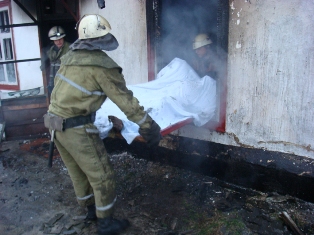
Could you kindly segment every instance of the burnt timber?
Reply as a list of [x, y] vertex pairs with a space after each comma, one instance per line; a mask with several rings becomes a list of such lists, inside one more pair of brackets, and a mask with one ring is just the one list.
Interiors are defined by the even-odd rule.
[[0, 122], [5, 124], [5, 139], [8, 140], [31, 139], [39, 137], [43, 135], [49, 131], [45, 127], [43, 121], [43, 116], [47, 111], [47, 97], [44, 95], [39, 95], [37, 96], [33, 96], [16, 98], [1, 100], [1, 105]]

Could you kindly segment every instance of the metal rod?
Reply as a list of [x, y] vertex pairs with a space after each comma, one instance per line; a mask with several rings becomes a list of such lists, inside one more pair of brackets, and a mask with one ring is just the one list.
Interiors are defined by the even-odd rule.
[[1, 29], [8, 28], [20, 27], [29, 26], [38, 26], [38, 23], [25, 23], [23, 24], [19, 24], [5, 25], [1, 25], [0, 27]]
[[285, 212], [285, 211], [280, 214], [280, 215], [282, 219], [283, 219], [285, 223], [289, 225], [289, 227], [293, 230], [295, 234], [300, 235], [304, 235], [304, 233], [300, 230], [292, 219], [287, 212]]
[[0, 62], [0, 65], [3, 64], [17, 63], [22, 62], [37, 61], [42, 59], [40, 58], [33, 58], [35, 59], [31, 59], [19, 60], [14, 60], [10, 61]]
[[55, 130], [52, 130], [51, 132], [51, 136], [49, 150], [48, 163], [48, 167], [51, 168], [52, 166], [53, 155], [54, 149], [54, 138]]

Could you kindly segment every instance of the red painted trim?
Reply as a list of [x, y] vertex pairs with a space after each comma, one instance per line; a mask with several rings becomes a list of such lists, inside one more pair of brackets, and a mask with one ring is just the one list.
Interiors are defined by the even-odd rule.
[[220, 94], [220, 117], [219, 124], [216, 128], [216, 131], [221, 132], [225, 132], [226, 122], [226, 107], [227, 89], [227, 83], [226, 85], [227, 78], [227, 70], [223, 79], [221, 86], [222, 86], [222, 91]]
[[4, 85], [0, 85], [0, 90], [19, 90], [19, 85], [6, 85], [2, 84]]
[[167, 127], [161, 130], [161, 135], [163, 136], [167, 135], [176, 130], [192, 122], [193, 122], [193, 118], [189, 118], [187, 119], [182, 121]]
[[[17, 85], [0, 84], [0, 89], [3, 90], [20, 90], [20, 86], [18, 69], [18, 65], [19, 64], [15, 63], [15, 71], [17, 83]], [[12, 25], [13, 21], [12, 16], [13, 18], [11, 2], [10, 0], [6, 0], [0, 3], [0, 7], [8, 7], [9, 12], [10, 22]], [[14, 32], [13, 28], [11, 28], [12, 38], [12, 46], [14, 58], [15, 60], [16, 58], [15, 42], [14, 37]]]
[[[187, 118], [187, 119], [177, 123], [169, 126], [161, 130], [160, 132], [162, 136], [165, 136], [178, 129], [192, 122], [193, 122], [193, 118]], [[145, 142], [144, 138], [140, 135], [139, 135], [133, 140], [138, 141]], [[119, 132], [119, 137], [123, 138], [121, 134]]]
[[[220, 98], [219, 121], [210, 121], [201, 127], [211, 130], [214, 130], [218, 132], [225, 132], [226, 126], [226, 107], [227, 87], [226, 83], [227, 79], [227, 70], [225, 73], [225, 77], [224, 77], [219, 85], [221, 88]], [[154, 27], [150, 27], [150, 25], [148, 25], [147, 30], [147, 45], [148, 73], [148, 81], [151, 81], [155, 79], [156, 71], [156, 50], [154, 38], [155, 36]], [[178, 125], [176, 125], [169, 127], [169, 131], [170, 130], [168, 134], [172, 131], [177, 129], [191, 122], [193, 121], [188, 122], [186, 123], [178, 123]], [[154, 14], [147, 14], [147, 24], [151, 23], [150, 18], [155, 16], [154, 15]], [[164, 133], [168, 132], [168, 131], [167, 127], [166, 129]]]
[[148, 81], [151, 81], [155, 79], [155, 53], [153, 49], [152, 50], [153, 46], [151, 43], [150, 37], [151, 36], [147, 35], [147, 51], [148, 57], [147, 55], [148, 63]]
[[1, 2], [0, 3], [0, 7], [4, 7], [10, 5], [11, 1], [12, 0], [5, 0]]

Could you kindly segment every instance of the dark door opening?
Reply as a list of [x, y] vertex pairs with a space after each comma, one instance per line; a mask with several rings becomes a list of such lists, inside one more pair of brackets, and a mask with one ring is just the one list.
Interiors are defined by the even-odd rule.
[[[38, 9], [37, 10], [39, 25], [39, 33], [41, 49], [42, 66], [43, 70], [45, 93], [48, 93], [47, 89], [47, 85], [49, 81], [50, 68], [50, 64], [47, 55], [47, 53], [52, 46], [55, 45], [53, 41], [49, 39], [48, 34], [50, 29], [55, 26], [59, 26], [63, 28], [65, 32], [66, 36], [64, 38], [66, 42], [72, 43], [79, 37], [75, 28], [77, 22], [79, 18], [79, 2], [76, 0], [47, 0], [43, 1], [39, 0], [36, 0]], [[47, 101], [49, 104], [49, 95]]]
[[77, 32], [75, 29], [76, 22], [78, 21], [79, 15], [79, 6], [77, 0], [50, 0], [40, 1], [36, 0], [39, 7], [38, 12], [38, 16], [40, 24], [40, 35], [43, 48], [44, 47], [52, 42], [50, 40], [48, 37], [48, 33], [50, 29], [54, 26], [59, 26], [63, 27], [66, 33], [65, 39], [70, 42], [74, 42], [77, 38]]
[[199, 34], [207, 34], [210, 38], [212, 42], [210, 46], [213, 51], [219, 56], [219, 68], [221, 72], [216, 78], [217, 84], [217, 109], [215, 117], [203, 127], [222, 132], [225, 132], [226, 94], [227, 62], [228, 38], [229, 0], [149, 0], [147, 3], [147, 20], [148, 44], [149, 80], [153, 80], [158, 72], [172, 60], [177, 57], [186, 61], [191, 65], [195, 56], [195, 52], [192, 47], [195, 36]]

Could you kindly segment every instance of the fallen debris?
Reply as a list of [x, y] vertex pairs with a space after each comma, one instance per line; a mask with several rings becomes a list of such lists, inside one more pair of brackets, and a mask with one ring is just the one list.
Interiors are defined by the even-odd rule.
[[295, 233], [295, 234], [300, 235], [304, 235], [304, 233], [300, 230], [292, 219], [287, 212], [285, 212], [285, 211], [281, 213], [280, 216], [284, 221]]

